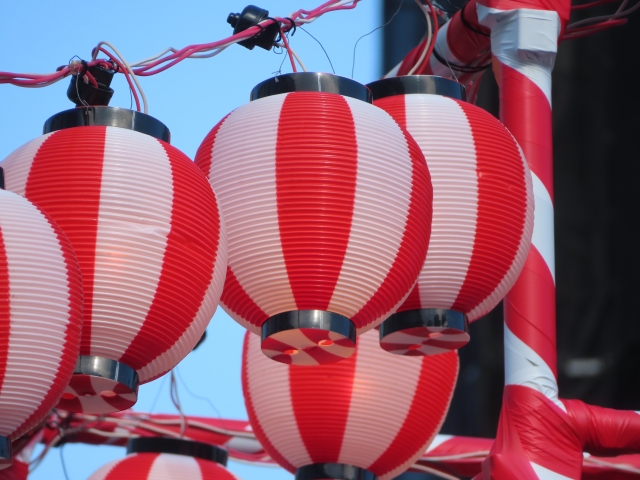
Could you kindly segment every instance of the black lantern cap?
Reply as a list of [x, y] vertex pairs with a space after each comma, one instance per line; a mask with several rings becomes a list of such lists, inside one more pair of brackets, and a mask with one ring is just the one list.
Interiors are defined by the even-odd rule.
[[205, 443], [184, 439], [164, 437], [137, 437], [129, 440], [127, 447], [127, 454], [138, 453], [161, 453], [181, 455], [197, 458], [214, 462], [223, 466], [227, 465], [228, 454], [226, 450], [220, 447]]
[[167, 126], [150, 115], [127, 109], [104, 106], [90, 106], [88, 107], [80, 107], [64, 111], [54, 115], [45, 121], [43, 129], [44, 134], [68, 128], [87, 126], [110, 126], [129, 129], [146, 134], [170, 144], [170, 132]]
[[[67, 92], [67, 97], [78, 106], [107, 106], [115, 91], [109, 87], [116, 71], [117, 70], [105, 68], [99, 65], [88, 67], [83, 60], [83, 68], [78, 74], [72, 76]], [[95, 87], [91, 82], [84, 82], [84, 72], [87, 72], [93, 76], [97, 84]]]
[[[267, 19], [269, 14], [269, 11], [253, 5], [249, 5], [240, 13], [230, 13], [227, 19], [227, 23], [231, 25], [234, 29], [233, 31], [234, 35], [252, 27]], [[265, 27], [261, 27], [261, 30], [255, 35], [238, 43], [251, 51], [256, 46], [269, 51], [274, 45], [276, 37], [280, 30], [280, 23], [274, 22]]]
[[260, 83], [253, 88], [250, 98], [251, 101], [266, 97], [285, 93], [298, 92], [321, 92], [338, 94], [371, 103], [373, 98], [370, 90], [364, 85], [354, 80], [347, 78], [327, 73], [315, 72], [300, 72], [276, 76]]
[[295, 480], [313, 480], [326, 479], [349, 480], [378, 480], [377, 476], [366, 469], [350, 465], [335, 463], [320, 463], [303, 466], [297, 469], [295, 476]]
[[456, 81], [442, 77], [429, 75], [408, 75], [383, 79], [369, 83], [367, 86], [372, 92], [374, 100], [396, 95], [417, 94], [428, 94], [439, 95], [460, 100], [466, 101], [466, 91], [465, 87]]

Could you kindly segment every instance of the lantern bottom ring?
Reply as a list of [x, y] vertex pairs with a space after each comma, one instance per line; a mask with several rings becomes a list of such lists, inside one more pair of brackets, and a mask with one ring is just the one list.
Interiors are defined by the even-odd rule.
[[262, 324], [261, 347], [264, 354], [274, 360], [284, 363], [298, 365], [313, 365], [334, 363], [349, 357], [355, 352], [356, 340], [356, 327], [350, 319], [337, 313], [321, 310], [294, 310], [273, 315]]
[[0, 470], [9, 467], [12, 463], [13, 460], [12, 455], [12, 444], [10, 438], [4, 436], [0, 436]]
[[339, 479], [340, 480], [378, 480], [377, 476], [368, 470], [358, 467], [350, 465], [335, 463], [319, 463], [301, 467], [296, 470], [295, 480]]
[[379, 330], [381, 347], [388, 352], [400, 355], [414, 356], [433, 355], [457, 349], [467, 344], [469, 340], [469, 324], [467, 316], [461, 312], [455, 310], [445, 309], [426, 308], [399, 312], [392, 315], [382, 323]]
[[182, 455], [214, 462], [226, 467], [228, 458], [228, 454], [226, 450], [220, 447], [211, 444], [190, 440], [165, 437], [140, 437], [130, 439], [127, 448], [127, 454], [138, 453], [162, 453], [167, 454]]
[[67, 386], [57, 407], [71, 412], [95, 414], [112, 413], [130, 408], [137, 402], [139, 379], [137, 372], [129, 366], [121, 362], [98, 356], [79, 356], [71, 380]]

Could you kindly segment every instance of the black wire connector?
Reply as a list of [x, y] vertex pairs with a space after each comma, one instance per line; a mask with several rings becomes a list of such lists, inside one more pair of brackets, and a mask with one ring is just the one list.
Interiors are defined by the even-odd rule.
[[269, 11], [253, 5], [249, 5], [240, 13], [230, 13], [226, 21], [234, 28], [233, 33], [236, 34], [255, 26], [259, 26], [260, 30], [257, 34], [245, 40], [238, 42], [241, 45], [250, 50], [257, 46], [266, 50], [271, 50], [274, 44], [276, 37], [280, 30], [280, 23], [274, 22], [265, 27], [260, 26], [259, 23], [267, 19], [269, 15]]

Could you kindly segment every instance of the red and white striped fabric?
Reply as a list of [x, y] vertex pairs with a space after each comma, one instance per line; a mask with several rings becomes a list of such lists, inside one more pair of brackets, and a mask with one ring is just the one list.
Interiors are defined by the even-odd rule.
[[69, 241], [55, 223], [38, 208], [24, 198], [11, 192], [0, 189], [0, 435], [14, 440], [40, 423], [56, 404], [72, 374], [78, 353], [82, 323], [82, 287], [80, 270]]
[[[141, 384], [149, 382], [170, 370], [193, 349], [214, 314], [222, 290], [226, 268], [226, 240], [215, 196], [205, 177], [185, 155], [173, 147], [148, 135], [122, 128], [87, 126], [56, 131], [31, 141], [9, 155], [1, 164], [5, 171], [6, 188], [24, 195], [47, 211], [67, 234], [76, 252], [82, 270], [85, 300], [84, 319], [80, 355], [103, 357], [123, 363], [136, 370]], [[94, 376], [78, 375], [72, 380], [61, 407], [76, 412], [105, 413], [131, 407], [137, 394], [129, 391], [129, 398], [104, 387]]]
[[313, 367], [291, 366], [269, 361], [260, 351], [260, 338], [249, 333], [245, 336], [242, 372], [243, 389], [248, 416], [255, 435], [269, 455], [289, 472], [310, 464], [335, 463], [350, 465], [368, 470], [383, 480], [390, 479], [408, 469], [425, 451], [438, 431], [446, 415], [457, 377], [458, 357], [455, 351], [440, 355], [415, 358], [389, 355], [379, 347], [377, 331], [370, 331], [360, 336], [355, 354], [340, 363]]
[[[398, 312], [420, 309], [449, 309], [464, 313], [471, 323], [495, 307], [515, 283], [527, 257], [532, 237], [534, 207], [531, 174], [521, 150], [513, 137], [500, 122], [484, 110], [469, 103], [437, 95], [410, 94], [385, 97], [373, 102], [388, 112], [413, 136], [423, 151], [431, 173], [433, 186], [433, 213], [432, 234], [426, 259], [417, 284]], [[468, 333], [444, 327], [416, 327], [391, 333], [381, 340], [383, 348], [397, 354], [435, 354], [460, 347], [468, 342]]]
[[[195, 161], [209, 178], [218, 196], [227, 227], [229, 242], [229, 266], [221, 302], [228, 314], [251, 332], [260, 334], [263, 323], [275, 314], [300, 310], [321, 310], [339, 314], [351, 320], [358, 334], [376, 326], [396, 308], [413, 287], [426, 253], [430, 233], [432, 189], [428, 169], [418, 145], [387, 113], [363, 101], [330, 93], [296, 92], [265, 97], [240, 107], [215, 126], [200, 146]], [[294, 329], [287, 337], [267, 338], [263, 346], [264, 353], [280, 361], [301, 364], [329, 363], [348, 357], [356, 346], [353, 342], [320, 330]], [[287, 350], [300, 354], [289, 356]]]
[[183, 455], [160, 453], [137, 453], [109, 463], [103, 466], [90, 476], [88, 480], [176, 480], [180, 479], [197, 480], [240, 480], [220, 464], [210, 461]]

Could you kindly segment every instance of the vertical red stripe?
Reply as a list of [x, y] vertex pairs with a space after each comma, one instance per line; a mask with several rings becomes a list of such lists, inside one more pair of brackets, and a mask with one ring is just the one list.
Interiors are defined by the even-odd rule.
[[116, 463], [105, 478], [105, 480], [115, 480], [134, 479], [147, 480], [154, 462], [159, 456], [161, 454], [153, 453], [142, 453], [131, 455]]
[[221, 465], [214, 462], [201, 459], [193, 457], [200, 469], [201, 475], [202, 480], [236, 480], [236, 477], [231, 474], [228, 470]]
[[355, 199], [358, 154], [354, 121], [347, 103], [340, 95], [311, 92], [298, 92], [287, 95], [280, 114], [276, 148], [276, 181], [279, 225], [283, 254], [293, 294], [299, 309], [327, 309], [341, 270], [348, 243]]
[[65, 233], [72, 245], [80, 265], [84, 295], [84, 321], [80, 349], [80, 355], [88, 355], [90, 351], [95, 252], [106, 131], [106, 127], [80, 127], [62, 130], [54, 133], [42, 144], [34, 158], [26, 185], [25, 196], [49, 214]]
[[[249, 384], [248, 373], [249, 366], [248, 362], [250, 343], [250, 336], [255, 334], [246, 331], [243, 344], [242, 365], [242, 387], [247, 413], [251, 426], [256, 437], [267, 453], [282, 467], [292, 473], [296, 472], [296, 467], [291, 464], [273, 445], [264, 431], [253, 406], [252, 390]], [[274, 386], [274, 388], [280, 388], [280, 386]]]
[[213, 128], [207, 135], [197, 150], [194, 162], [197, 165], [207, 178], [210, 178], [212, 161], [213, 157], [212, 155], [213, 145], [215, 142], [218, 132], [225, 121], [231, 113], [229, 113], [217, 124]]
[[[374, 105], [384, 110], [391, 115], [396, 122], [404, 129], [407, 129], [406, 110], [406, 95], [395, 95], [393, 96], [387, 97], [374, 101]], [[421, 304], [419, 290], [419, 284], [416, 283], [410, 294], [402, 305], [398, 310], [399, 311], [412, 310], [421, 308]]]
[[254, 301], [245, 291], [238, 281], [232, 269], [228, 265], [224, 288], [222, 293], [220, 302], [222, 303], [226, 310], [230, 311], [237, 316], [256, 326], [261, 326], [263, 322], [267, 320], [268, 316]]
[[410, 200], [405, 228], [396, 257], [387, 275], [379, 288], [373, 296], [352, 319], [355, 325], [360, 328], [371, 323], [389, 313], [389, 306], [394, 305], [412, 288], [424, 264], [431, 233], [433, 192], [430, 174], [423, 154], [419, 146], [406, 130], [402, 128], [407, 144], [407, 153], [410, 157], [412, 173]]
[[0, 229], [0, 390], [3, 384], [6, 371], [10, 340], [10, 326], [11, 322], [10, 309], [10, 282], [8, 266], [8, 261], [1, 227]]
[[466, 102], [456, 101], [464, 112], [470, 124], [476, 151], [478, 180], [478, 206], [475, 241], [467, 274], [457, 298], [451, 308], [466, 313], [472, 310], [496, 289], [513, 264], [524, 232], [527, 204], [527, 195], [525, 169], [518, 146], [506, 129], [487, 112]]
[[[416, 446], [423, 446], [433, 436], [438, 432], [445, 418], [455, 385], [458, 371], [458, 355], [455, 350], [447, 353], [431, 356], [422, 357], [422, 368], [411, 406], [402, 426], [393, 441], [382, 455], [367, 469], [379, 476], [385, 475], [410, 459], [417, 453]], [[398, 391], [397, 395], [407, 395], [408, 392]], [[442, 412], [439, 416], [433, 412]]]
[[289, 375], [292, 406], [301, 437], [314, 463], [337, 462], [339, 457], [343, 438], [347, 423], [356, 368], [356, 361], [358, 353], [357, 348], [355, 353], [350, 357], [339, 362], [326, 365], [311, 366], [289, 366]]
[[220, 219], [215, 196], [208, 181], [198, 169], [183, 153], [161, 141], [170, 162], [173, 179], [173, 202], [171, 216], [171, 227], [167, 240], [162, 269], [154, 298], [142, 327], [119, 361], [138, 370], [172, 347], [192, 323], [201, 305], [212, 279], [220, 241]]

